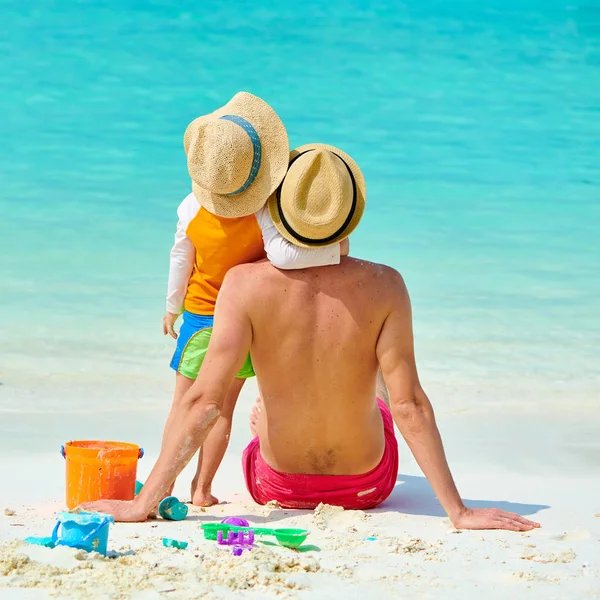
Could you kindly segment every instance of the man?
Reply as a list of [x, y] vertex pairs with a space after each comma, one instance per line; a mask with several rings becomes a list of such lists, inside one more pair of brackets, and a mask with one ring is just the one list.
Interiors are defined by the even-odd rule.
[[[339, 265], [282, 273], [267, 262], [238, 266], [228, 272], [217, 302], [213, 338], [196, 383], [172, 410], [169, 426], [171, 430], [157, 462], [141, 494], [132, 502], [101, 501], [85, 507], [111, 513], [119, 521], [143, 521], [205, 439], [220, 414], [223, 401], [249, 350], [260, 385], [263, 406], [257, 424], [258, 436], [245, 451], [244, 466], [249, 491], [259, 503], [275, 499], [285, 506], [310, 507], [322, 500], [350, 508], [377, 506], [391, 493], [397, 474], [397, 450], [387, 406], [375, 398], [379, 367], [389, 391], [391, 415], [456, 528], [526, 531], [540, 526], [518, 515], [495, 509], [469, 509], [463, 504], [450, 473], [430, 402], [419, 382], [414, 356], [410, 301], [402, 277], [392, 268], [344, 257]], [[268, 201], [272, 219], [283, 236], [302, 246], [320, 246], [338, 242], [349, 235], [360, 220], [364, 207], [365, 182], [357, 165], [349, 156], [331, 146], [311, 145], [296, 150], [287, 175], [277, 194]]]
[[[282, 237], [272, 222], [266, 207], [267, 199], [280, 185], [288, 169], [289, 143], [285, 126], [273, 108], [262, 99], [247, 92], [239, 92], [229, 102], [212, 113], [194, 119], [184, 133], [184, 146], [193, 190], [179, 206], [175, 243], [171, 251], [168, 284], [167, 311], [163, 319], [163, 333], [171, 335], [178, 342], [170, 365], [175, 372], [175, 403], [187, 392], [196, 378], [210, 339], [216, 300], [227, 270], [236, 265], [267, 258], [280, 269], [298, 269], [339, 263], [340, 253], [347, 254], [347, 249], [337, 244], [315, 249], [300, 248]], [[245, 379], [254, 375], [249, 359], [232, 385], [222, 407], [220, 418], [199, 453], [197, 470], [191, 485], [191, 503], [201, 506], [209, 506], [217, 502], [211, 491], [212, 480], [227, 447], [233, 410]], [[184, 318], [178, 335], [174, 332], [174, 324], [181, 313]]]

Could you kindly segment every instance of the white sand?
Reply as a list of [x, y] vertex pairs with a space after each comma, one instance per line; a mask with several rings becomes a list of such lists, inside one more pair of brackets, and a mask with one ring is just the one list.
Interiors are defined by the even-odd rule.
[[[114, 558], [106, 559], [65, 548], [49, 549], [24, 545], [25, 536], [50, 536], [56, 511], [62, 509], [64, 466], [57, 449], [68, 437], [83, 438], [102, 431], [105, 438], [120, 438], [144, 444], [150, 451], [140, 464], [140, 479], [146, 477], [156, 455], [165, 410], [118, 411], [89, 415], [72, 415], [54, 430], [44, 425], [59, 417], [19, 414], [8, 433], [14, 452], [9, 452], [6, 436], [0, 459], [0, 598], [32, 599], [51, 598], [155, 599], [172, 598], [304, 598], [361, 600], [409, 598], [450, 600], [467, 598], [562, 599], [600, 598], [600, 515], [600, 478], [597, 449], [586, 435], [598, 424], [571, 416], [571, 421], [549, 413], [512, 419], [509, 411], [479, 414], [467, 403], [461, 412], [453, 406], [437, 409], [452, 466], [461, 492], [471, 506], [496, 506], [534, 516], [544, 527], [531, 533], [454, 531], [401, 441], [401, 474], [394, 495], [379, 509], [365, 513], [324, 507], [316, 511], [289, 511], [253, 505], [244, 489], [239, 460], [248, 435], [246, 421], [255, 388], [250, 384], [240, 400], [229, 452], [215, 482], [214, 493], [227, 503], [204, 511], [192, 508], [187, 521], [176, 523], [159, 520], [141, 524], [117, 524], [111, 528], [109, 547]], [[245, 516], [252, 524], [309, 528], [308, 551], [300, 553], [275, 546], [265, 546], [239, 557], [203, 538], [199, 524], [231, 515]], [[187, 550], [166, 549], [160, 544], [163, 536], [191, 542]], [[190, 469], [179, 479], [176, 492], [182, 499], [189, 498]], [[18, 441], [28, 435], [37, 441], [37, 448]]]

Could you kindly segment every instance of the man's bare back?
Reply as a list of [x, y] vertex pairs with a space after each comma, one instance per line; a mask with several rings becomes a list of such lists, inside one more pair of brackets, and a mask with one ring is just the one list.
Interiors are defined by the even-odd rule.
[[[167, 443], [141, 493], [133, 502], [99, 501], [86, 508], [111, 513], [118, 521], [144, 520], [200, 446], [219, 417], [224, 400], [250, 349], [264, 402], [264, 416], [259, 423], [260, 447], [249, 445], [244, 456], [251, 464], [244, 473], [255, 488], [264, 484], [258, 473], [280, 480], [271, 482], [288, 497], [332, 479], [348, 483], [344, 496], [351, 506], [362, 491], [352, 496], [352, 482], [361, 477], [377, 479], [377, 488], [364, 490], [364, 494], [384, 492], [371, 506], [385, 499], [393, 487], [397, 470], [391, 417], [374, 401], [378, 367], [389, 390], [391, 415], [450, 519], [457, 528], [527, 531], [540, 525], [500, 509], [471, 509], [463, 505], [449, 469], [431, 403], [420, 385], [414, 355], [410, 301], [402, 277], [391, 268], [345, 257], [339, 266], [313, 268], [306, 271], [281, 272], [267, 263], [238, 266], [228, 271], [217, 301], [213, 337], [199, 376], [189, 391], [171, 410]], [[326, 485], [311, 496], [327, 495]], [[258, 456], [264, 461], [267, 473], [259, 463]], [[382, 427], [382, 417], [387, 420], [387, 427]]]
[[382, 418], [375, 399], [376, 378], [379, 367], [375, 350], [380, 332], [398, 290], [399, 275], [391, 268], [349, 258], [343, 260], [340, 266], [315, 268], [302, 271], [279, 271], [266, 262], [238, 267], [234, 276], [248, 287], [240, 291], [243, 304], [252, 324], [253, 335], [251, 353], [260, 388], [263, 406], [258, 424], [261, 454], [270, 467], [286, 473], [353, 475], [368, 472], [380, 462], [384, 448]]

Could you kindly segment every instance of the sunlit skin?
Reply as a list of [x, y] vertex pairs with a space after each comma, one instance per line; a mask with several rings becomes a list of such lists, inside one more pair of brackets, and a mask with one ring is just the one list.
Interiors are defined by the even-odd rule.
[[[220, 415], [232, 383], [250, 349], [259, 382], [263, 408], [254, 418], [264, 460], [279, 472], [312, 474], [326, 456], [329, 474], [362, 474], [374, 468], [382, 457], [384, 445], [382, 423], [375, 399], [378, 370], [383, 374], [394, 420], [454, 526], [460, 529], [502, 529], [527, 532], [540, 524], [499, 509], [470, 509], [463, 504], [449, 469], [431, 403], [420, 384], [414, 354], [411, 307], [408, 293], [400, 273], [388, 267], [345, 257], [339, 266], [321, 267], [298, 271], [279, 271], [266, 262], [236, 267], [227, 274], [217, 302], [214, 331], [207, 357], [195, 383], [172, 408], [161, 454], [140, 495], [133, 502], [101, 501], [84, 507], [112, 514], [117, 521], [144, 521], [203, 442]], [[303, 444], [289, 444], [290, 439], [301, 439]]]

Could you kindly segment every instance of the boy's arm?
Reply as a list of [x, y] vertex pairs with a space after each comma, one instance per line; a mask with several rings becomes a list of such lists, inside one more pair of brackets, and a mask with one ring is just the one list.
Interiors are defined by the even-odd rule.
[[186, 233], [190, 221], [197, 212], [199, 205], [192, 196], [193, 204], [188, 197], [180, 205], [177, 210], [178, 220], [174, 244], [170, 253], [170, 259], [166, 308], [167, 313], [163, 319], [163, 332], [176, 337], [172, 327], [178, 315], [182, 313], [189, 280], [192, 272], [195, 256], [195, 249], [192, 242]]
[[340, 243], [325, 247], [303, 248], [292, 244], [281, 235], [276, 228], [269, 214], [267, 206], [263, 208], [255, 214], [262, 232], [264, 245], [267, 256], [272, 265], [282, 270], [301, 269], [312, 267], [340, 264]]

